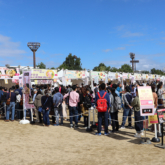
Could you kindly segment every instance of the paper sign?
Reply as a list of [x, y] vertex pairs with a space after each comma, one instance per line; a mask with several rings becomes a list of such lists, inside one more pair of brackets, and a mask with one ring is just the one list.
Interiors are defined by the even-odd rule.
[[158, 109], [157, 112], [158, 115], [157, 115], [159, 123], [160, 124], [165, 123], [165, 109]]
[[8, 85], [8, 79], [4, 79], [6, 85], [7, 83]]
[[155, 113], [154, 116], [150, 116], [148, 117], [149, 121], [149, 124], [157, 124], [158, 122], [157, 113]]
[[149, 86], [145, 86], [147, 87], [138, 87], [138, 91], [140, 103], [140, 110], [141, 116], [153, 116], [154, 114], [154, 106], [153, 95], [151, 89], [151, 87]]

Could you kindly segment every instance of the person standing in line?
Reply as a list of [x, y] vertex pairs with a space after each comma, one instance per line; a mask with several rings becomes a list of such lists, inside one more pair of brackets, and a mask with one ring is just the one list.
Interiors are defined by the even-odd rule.
[[163, 83], [161, 82], [157, 85], [157, 89], [158, 101], [158, 106], [159, 108], [163, 108], [164, 107], [163, 102], [163, 94], [165, 94], [165, 93], [163, 89]]
[[7, 109], [6, 115], [6, 119], [5, 122], [9, 122], [9, 117], [10, 111], [12, 108], [12, 115], [11, 120], [13, 123], [15, 114], [15, 109], [16, 95], [14, 92], [14, 90], [15, 89], [11, 88], [10, 93], [7, 94], [7, 99], [10, 99], [10, 103]]
[[136, 88], [136, 96], [132, 103], [131, 102], [131, 107], [129, 108], [133, 109], [132, 108], [134, 109], [135, 121], [135, 128], [136, 132], [134, 136], [134, 137], [141, 138], [141, 135], [143, 135], [143, 120], [142, 122], [143, 118], [140, 114], [140, 102], [138, 94], [138, 90]]
[[43, 110], [42, 108], [43, 116], [43, 121], [45, 126], [49, 127], [50, 123], [49, 119], [49, 115], [52, 104], [52, 99], [49, 92], [47, 91], [49, 90], [45, 90], [45, 96], [42, 96], [41, 101], [42, 106]]
[[3, 111], [2, 112], [2, 116], [4, 116], [4, 113], [6, 117], [6, 108], [7, 94], [7, 88], [2, 88], [3, 94], [1, 97], [1, 101], [3, 109], [2, 107]]
[[72, 117], [74, 114], [75, 118], [74, 116], [75, 120], [75, 128], [78, 128], [78, 110], [77, 108], [79, 100], [79, 94], [75, 91], [77, 91], [77, 87], [75, 84], [72, 88], [73, 90], [72, 92], [65, 94], [63, 99], [64, 99], [69, 96], [69, 104], [70, 118], [70, 127], [73, 128], [73, 117]]
[[112, 88], [111, 91], [112, 94], [110, 95], [111, 105], [110, 112], [112, 120], [112, 129], [114, 129], [110, 132], [113, 133], [118, 132], [119, 128], [118, 115], [118, 109], [115, 108], [115, 97], [117, 97], [117, 93], [116, 95], [115, 90], [116, 89]]
[[56, 117], [56, 124], [53, 125], [55, 126], [59, 126], [59, 116], [60, 114], [61, 120], [61, 124], [60, 125], [63, 125], [63, 116], [62, 109], [63, 95], [59, 92], [59, 88], [57, 86], [55, 89], [55, 93], [53, 97], [54, 112], [54, 113]]
[[128, 124], [129, 122], [128, 127], [131, 128], [132, 128], [132, 124], [131, 126], [132, 121], [131, 117], [132, 113], [131, 105], [132, 101], [132, 95], [130, 93], [130, 87], [128, 86], [126, 86], [125, 91], [126, 92], [123, 96], [124, 104], [123, 119], [121, 127], [121, 129], [125, 129], [125, 124], [128, 116]]
[[42, 96], [42, 92], [40, 90], [37, 92], [37, 96], [35, 97], [34, 104], [37, 110], [36, 114], [39, 114], [36, 116], [39, 116], [39, 122], [42, 123], [41, 111], [40, 113], [38, 110], [41, 106], [42, 108], [41, 100]]
[[[109, 135], [108, 130], [108, 114], [110, 110], [110, 101], [109, 94], [104, 91], [106, 90], [105, 87], [106, 89], [105, 83], [102, 83], [100, 86], [100, 92], [99, 92], [96, 94], [95, 101], [96, 106], [99, 99], [100, 99], [99, 96], [100, 94], [100, 97], [103, 97], [103, 95], [105, 100], [106, 98], [107, 104], [107, 111], [105, 112], [98, 112], [98, 131], [95, 135], [101, 136], [101, 131], [102, 117], [104, 117], [105, 125], [104, 123], [105, 130], [104, 135], [107, 136]], [[99, 95], [97, 94], [99, 93]]]

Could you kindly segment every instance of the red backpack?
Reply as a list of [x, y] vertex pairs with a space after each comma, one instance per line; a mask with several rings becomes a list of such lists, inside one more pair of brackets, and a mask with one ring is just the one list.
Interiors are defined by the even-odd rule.
[[106, 112], [107, 110], [107, 100], [104, 98], [107, 93], [105, 92], [103, 96], [104, 97], [101, 97], [99, 92], [97, 93], [99, 98], [97, 101], [97, 108], [98, 112]]

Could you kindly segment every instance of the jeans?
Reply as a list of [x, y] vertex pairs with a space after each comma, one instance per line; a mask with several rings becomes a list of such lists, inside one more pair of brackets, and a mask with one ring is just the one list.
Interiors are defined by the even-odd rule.
[[111, 113], [112, 123], [112, 127], [113, 131], [118, 131], [119, 127], [118, 116], [118, 112], [113, 112], [115, 113]]
[[[135, 128], [137, 133], [141, 133], [143, 130], [143, 121], [140, 120], [143, 120], [143, 116], [140, 116], [140, 111], [135, 111], [134, 116], [135, 114], [135, 124]], [[140, 121], [138, 122], [136, 122], [136, 121]]]
[[104, 123], [105, 129], [105, 133], [108, 133], [108, 111], [106, 112], [98, 112], [98, 133], [101, 133], [101, 130], [102, 118], [104, 115], [105, 125]]
[[50, 109], [47, 110], [43, 109], [42, 113], [43, 111], [43, 121], [45, 125], [50, 125], [49, 117]]
[[10, 109], [12, 109], [12, 113], [11, 120], [14, 120], [15, 112], [15, 102], [10, 102], [10, 104], [7, 109], [6, 114], [6, 120], [9, 120]]
[[54, 113], [56, 117], [56, 124], [59, 125], [59, 114], [61, 118], [61, 124], [63, 124], [63, 119], [62, 106], [61, 106], [57, 108], [54, 108]]
[[126, 121], [128, 115], [128, 126], [131, 126], [132, 118], [131, 119], [132, 111], [129, 107], [128, 109], [124, 109], [123, 114], [122, 128], [123, 126], [124, 128]]
[[70, 110], [70, 123], [72, 126], [73, 122], [73, 117], [71, 116], [75, 115], [77, 116], [74, 116], [76, 126], [77, 124], [78, 126], [78, 115], [77, 117], [78, 113], [77, 107], [70, 107], [69, 112]]
[[87, 128], [88, 124], [88, 116], [84, 116], [84, 126], [86, 126]]
[[111, 114], [109, 112], [109, 117], [108, 122], [110, 126], [111, 124]]
[[[30, 117], [30, 121], [31, 119], [31, 110], [29, 108], [28, 110]], [[26, 120], [26, 110], [24, 110], [24, 116]]]
[[20, 104], [18, 103], [17, 102], [15, 108], [17, 109], [15, 110], [20, 109]]
[[2, 107], [3, 111], [3, 115], [5, 113], [6, 116], [6, 109], [7, 111], [6, 102], [2, 102], [3, 109]]

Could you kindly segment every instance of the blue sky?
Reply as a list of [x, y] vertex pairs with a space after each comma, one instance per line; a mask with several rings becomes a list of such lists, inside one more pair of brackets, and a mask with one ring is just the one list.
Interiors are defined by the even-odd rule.
[[81, 58], [83, 68], [92, 69], [100, 63], [102, 62], [111, 67], [120, 67], [121, 65], [130, 61], [129, 54], [131, 52], [135, 52], [137, 60], [141, 62], [137, 65], [137, 69], [142, 70], [148, 70], [154, 67], [158, 69], [163, 69], [165, 66], [165, 9], [165, 0], [0, 0], [0, 54], [1, 62], [0, 66], [4, 66], [5, 64], [33, 66], [32, 53], [27, 46], [27, 42], [40, 42], [41, 46], [37, 52], [37, 63], [44, 62], [49, 67], [58, 67], [65, 59], [68, 54], [71, 53]]

